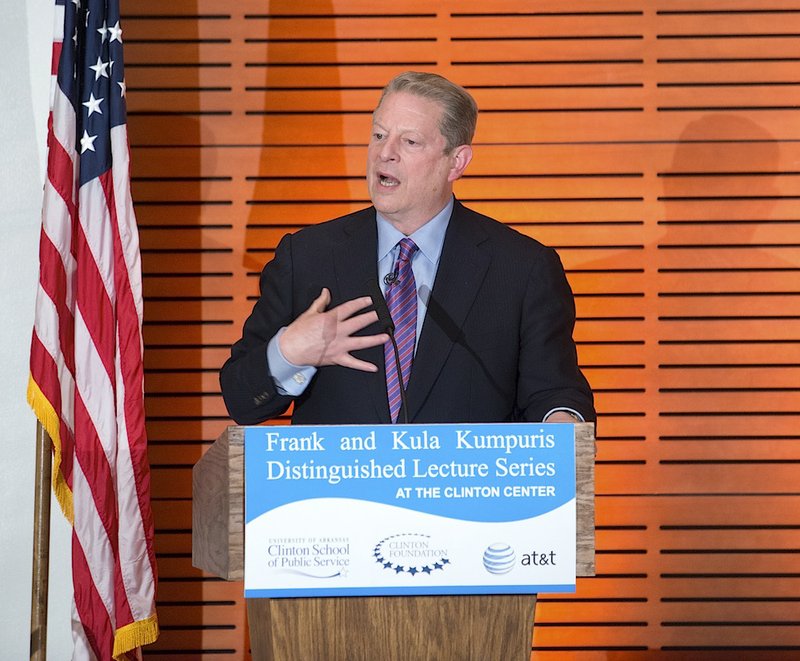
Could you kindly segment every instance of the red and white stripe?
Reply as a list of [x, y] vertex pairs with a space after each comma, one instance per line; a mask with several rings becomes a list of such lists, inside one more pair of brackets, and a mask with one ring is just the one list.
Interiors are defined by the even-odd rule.
[[[141, 265], [137, 230], [129, 188], [129, 151], [125, 125], [111, 129], [114, 168], [76, 190], [78, 160], [74, 109], [56, 86], [49, 129], [48, 177], [45, 185], [40, 253], [40, 276], [32, 343], [29, 401], [53, 441], [55, 457], [53, 479], [55, 492], [66, 516], [73, 523], [72, 562], [74, 592], [74, 658], [85, 659], [138, 656], [137, 647], [153, 642], [159, 634], [154, 601], [157, 578], [153, 540], [153, 522], [149, 499], [150, 481], [144, 416]], [[54, 46], [54, 71], [59, 60]]]

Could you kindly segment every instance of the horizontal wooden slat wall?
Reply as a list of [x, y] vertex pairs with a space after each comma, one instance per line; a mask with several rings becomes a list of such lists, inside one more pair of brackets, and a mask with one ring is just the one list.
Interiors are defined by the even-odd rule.
[[123, 2], [134, 195], [141, 232], [145, 289], [146, 394], [160, 573], [159, 608], [163, 636], [145, 652], [152, 658], [249, 657], [241, 585], [224, 583], [190, 568], [190, 468], [228, 423], [215, 375], [257, 294], [257, 274], [284, 233], [367, 205], [363, 174], [370, 115], [380, 89], [391, 76], [406, 69], [436, 70], [470, 88], [481, 107], [474, 162], [456, 191], [463, 201], [559, 249], [577, 299], [579, 359], [596, 392], [599, 413], [597, 471], [598, 577], [579, 580], [576, 595], [542, 595], [532, 648], [535, 659], [636, 658], [648, 652], [696, 658], [759, 658], [800, 654], [800, 508], [798, 425], [800, 367], [800, 0], [500, 0], [491, 2], [400, 0], [383, 9], [363, 0], [230, 3], [140, 0]]

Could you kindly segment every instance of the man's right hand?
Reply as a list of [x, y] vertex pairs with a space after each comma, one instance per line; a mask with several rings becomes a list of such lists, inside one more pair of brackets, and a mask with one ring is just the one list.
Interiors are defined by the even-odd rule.
[[376, 372], [379, 368], [371, 363], [357, 359], [351, 355], [351, 351], [382, 345], [390, 339], [386, 333], [365, 336], [352, 335], [378, 320], [375, 310], [359, 314], [355, 314], [372, 304], [372, 299], [368, 296], [347, 301], [327, 311], [331, 298], [329, 290], [325, 287], [321, 293], [312, 303], [309, 308], [288, 325], [279, 340], [279, 347], [285, 359], [297, 366], [307, 365], [312, 366], [339, 365], [363, 371]]

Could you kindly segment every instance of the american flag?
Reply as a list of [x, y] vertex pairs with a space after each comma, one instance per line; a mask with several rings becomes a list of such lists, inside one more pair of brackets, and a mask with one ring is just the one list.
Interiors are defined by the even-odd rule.
[[28, 400], [53, 442], [53, 488], [66, 517], [72, 523], [73, 627], [76, 659], [138, 658], [139, 648], [159, 637], [155, 607], [156, 571], [144, 413], [141, 268], [137, 228], [130, 195], [122, 32], [117, 0], [56, 0], [56, 34], [53, 52], [54, 89], [49, 123], [47, 180], [45, 184], [40, 245], [40, 274], [32, 342]]

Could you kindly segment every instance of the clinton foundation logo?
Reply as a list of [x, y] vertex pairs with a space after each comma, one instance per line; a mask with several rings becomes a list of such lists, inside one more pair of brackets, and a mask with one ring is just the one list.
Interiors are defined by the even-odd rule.
[[450, 562], [447, 549], [442, 545], [433, 541], [430, 535], [411, 533], [404, 533], [390, 536], [382, 540], [375, 546], [373, 554], [377, 563], [381, 565], [384, 569], [398, 575], [403, 574], [414, 576], [419, 575], [430, 575], [439, 571], [443, 571]]

